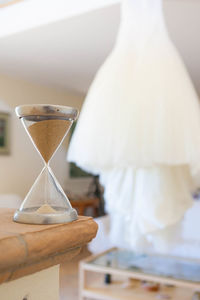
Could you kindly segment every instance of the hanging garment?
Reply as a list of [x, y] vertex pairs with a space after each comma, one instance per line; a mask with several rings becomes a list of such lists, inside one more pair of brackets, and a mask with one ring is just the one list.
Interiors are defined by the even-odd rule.
[[166, 239], [164, 231], [178, 223], [192, 204], [191, 192], [199, 180], [200, 174], [200, 108], [197, 96], [184, 65], [176, 49], [170, 40], [163, 17], [161, 0], [123, 0], [121, 7], [121, 22], [117, 39], [114, 48], [98, 72], [91, 86], [87, 96], [74, 134], [69, 148], [68, 159], [84, 169], [95, 174], [100, 174], [100, 179], [105, 188], [105, 197], [107, 210], [111, 216], [111, 237], [117, 241], [121, 239], [119, 232], [121, 228], [127, 244], [133, 249], [140, 239], [160, 240], [160, 234]]

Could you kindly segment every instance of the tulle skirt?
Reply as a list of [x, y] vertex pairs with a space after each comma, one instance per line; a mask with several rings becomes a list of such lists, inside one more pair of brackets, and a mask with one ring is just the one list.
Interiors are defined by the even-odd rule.
[[187, 166], [176, 166], [172, 167], [166, 166], [157, 166], [159, 167], [138, 168], [140, 169], [130, 167], [122, 169], [114, 169], [103, 174], [100, 178], [101, 182], [105, 187], [106, 210], [111, 215], [111, 230], [110, 235], [111, 241], [118, 246], [144, 249], [147, 243], [153, 241], [156, 248], [159, 243], [159, 251], [167, 250], [167, 244], [172, 246], [175, 235], [180, 229], [175, 225], [183, 218], [185, 211], [193, 205], [192, 192], [195, 187], [191, 178], [189, 170]]
[[85, 102], [74, 134], [69, 148], [68, 159], [75, 162], [80, 166], [91, 172], [98, 173], [113, 168], [122, 168], [131, 166], [138, 167], [143, 167], [159, 165], [188, 165], [193, 175], [198, 174], [200, 170], [200, 108], [197, 96], [183, 64], [171, 42], [162, 41], [158, 50], [157, 39], [151, 42], [151, 47], [143, 53], [141, 58], [136, 60], [129, 48], [116, 47], [99, 71], [91, 87]]
[[143, 240], [150, 240], [159, 241], [159, 246], [163, 245], [161, 240], [168, 242], [175, 225], [182, 219], [185, 212], [192, 204], [191, 190], [200, 183], [200, 108], [197, 96], [184, 66], [175, 48], [166, 35], [153, 34], [147, 48], [138, 54], [131, 43], [117, 43], [111, 54], [100, 69], [90, 89], [82, 110], [75, 132], [72, 138], [68, 154], [68, 159], [84, 169], [95, 174], [100, 174], [101, 181], [105, 187], [105, 197], [107, 210], [111, 216], [111, 238], [118, 242], [133, 248]]

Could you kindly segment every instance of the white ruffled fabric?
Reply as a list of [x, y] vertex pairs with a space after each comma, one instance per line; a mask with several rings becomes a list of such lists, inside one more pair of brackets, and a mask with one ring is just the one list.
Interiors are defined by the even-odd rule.
[[107, 210], [111, 215], [111, 238], [122, 242], [133, 248], [145, 239], [154, 241], [160, 247], [164, 245], [159, 237], [163, 237], [163, 242], [170, 240], [167, 230], [179, 222], [188, 208], [193, 205], [191, 193], [195, 185], [199, 183], [200, 165], [200, 108], [197, 96], [180, 56], [170, 40], [163, 20], [161, 0], [123, 0], [122, 5], [121, 25], [115, 47], [97, 74], [87, 96], [74, 134], [71, 141], [68, 154], [68, 159], [87, 171], [100, 175], [100, 179], [105, 187], [105, 197]]
[[[170, 242], [171, 246], [175, 237], [175, 231], [179, 232], [179, 228], [176, 229], [174, 225], [178, 223], [188, 208], [190, 208], [193, 202], [191, 194], [192, 194], [193, 185], [189, 171], [188, 166], [154, 166], [156, 167], [138, 168], [133, 168], [115, 169], [105, 172], [101, 176], [101, 181], [105, 188], [106, 209], [111, 214], [111, 224], [115, 224], [111, 228], [110, 237], [112, 242], [122, 247], [140, 248], [145, 245], [144, 236], [148, 242], [152, 242], [163, 252], [168, 249], [166, 243]], [[168, 228], [167, 232], [162, 230]], [[160, 230], [162, 234], [160, 237]]]
[[[200, 206], [200, 201], [195, 201], [194, 205], [187, 211], [183, 220], [180, 225], [180, 229], [179, 234], [176, 238], [176, 242], [174, 247], [167, 250], [165, 248], [165, 254], [174, 256], [179, 257], [189, 258], [196, 259], [200, 260], [200, 220], [199, 216]], [[101, 217], [95, 219], [98, 225], [98, 230], [96, 238], [92, 240], [92, 242], [88, 245], [91, 252], [95, 254], [101, 252], [105, 251], [113, 247], [118, 246], [123, 246], [122, 241], [119, 245], [115, 243], [111, 242], [109, 237], [110, 227], [110, 215], [105, 216]], [[147, 247], [142, 249], [144, 252], [151, 253], [155, 253], [155, 250], [150, 243], [146, 242]]]

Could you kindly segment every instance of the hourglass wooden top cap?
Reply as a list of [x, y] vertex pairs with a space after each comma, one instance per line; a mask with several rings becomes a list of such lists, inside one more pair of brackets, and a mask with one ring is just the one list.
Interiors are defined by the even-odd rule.
[[21, 105], [16, 107], [15, 110], [16, 113], [19, 118], [28, 117], [33, 117], [40, 116], [40, 117], [60, 119], [68, 120], [72, 121], [77, 119], [78, 114], [78, 110], [76, 108], [65, 106], [56, 105], [44, 104], [34, 104], [30, 105]]

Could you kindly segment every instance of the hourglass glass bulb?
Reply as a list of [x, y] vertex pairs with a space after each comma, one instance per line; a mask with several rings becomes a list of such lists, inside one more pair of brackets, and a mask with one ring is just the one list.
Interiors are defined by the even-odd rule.
[[68, 120], [51, 119], [49, 120], [45, 120], [38, 122], [33, 123], [33, 124], [27, 127], [28, 132], [31, 137], [34, 144], [46, 163], [48, 163], [52, 157], [58, 147], [62, 141], [67, 132], [71, 126], [72, 122]]
[[24, 106], [20, 106], [16, 108], [16, 113], [20, 118], [25, 128], [35, 147], [44, 161], [45, 166], [25, 198], [19, 210], [14, 214], [14, 220], [18, 222], [28, 223], [47, 224], [68, 222], [77, 219], [77, 212], [72, 208], [68, 199], [49, 166], [49, 163], [59, 146], [62, 142], [73, 122], [76, 119], [78, 111], [76, 109], [68, 107], [51, 105], [26, 105]]

